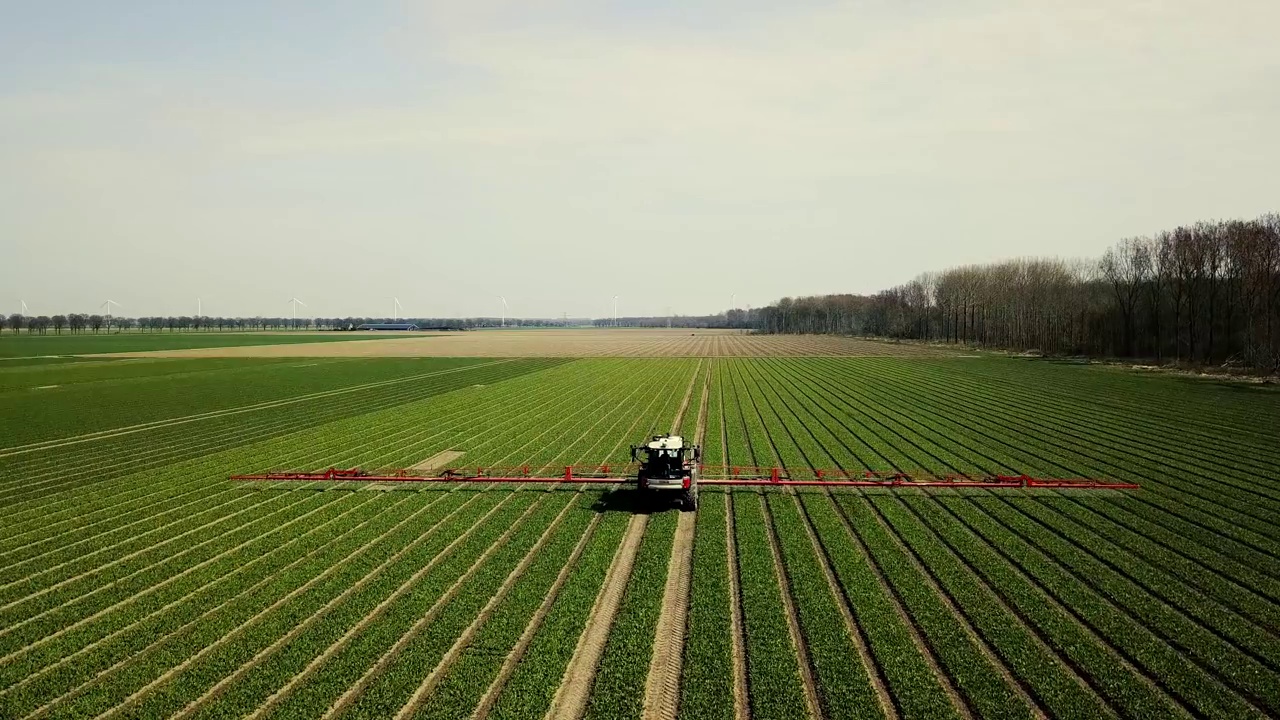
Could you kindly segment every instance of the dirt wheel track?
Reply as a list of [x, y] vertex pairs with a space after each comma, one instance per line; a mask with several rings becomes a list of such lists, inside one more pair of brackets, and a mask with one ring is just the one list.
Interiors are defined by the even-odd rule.
[[691, 376], [689, 384], [684, 395], [680, 406], [672, 423], [670, 434], [675, 435], [679, 434], [692, 397], [693, 390], [696, 385], [699, 372], [702, 366], [702, 360], [699, 360], [698, 365]]
[[647, 678], [642, 717], [646, 720], [675, 720], [679, 701], [679, 690], [690, 595], [690, 582], [695, 522], [695, 513], [683, 511], [679, 518], [668, 568], [668, 576], [664, 591], [662, 607], [656, 629], [654, 647]]
[[582, 717], [599, 662], [631, 572], [648, 519], [647, 515], [636, 514], [632, 516], [622, 543], [614, 557], [603, 585], [589, 614], [586, 627], [579, 641], [547, 715], [547, 720], [578, 720]]

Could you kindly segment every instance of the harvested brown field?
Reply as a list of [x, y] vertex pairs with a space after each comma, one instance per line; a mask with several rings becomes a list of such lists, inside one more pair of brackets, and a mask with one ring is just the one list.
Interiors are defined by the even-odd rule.
[[946, 351], [926, 346], [889, 343], [845, 337], [806, 335], [753, 335], [739, 331], [671, 329], [539, 329], [535, 330], [489, 330], [371, 340], [181, 349], [115, 354], [130, 357], [772, 357], [777, 356], [886, 357], [926, 357], [950, 354]]

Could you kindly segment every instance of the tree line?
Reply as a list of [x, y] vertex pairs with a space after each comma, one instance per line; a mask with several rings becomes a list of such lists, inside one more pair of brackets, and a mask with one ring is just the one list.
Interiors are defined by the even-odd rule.
[[711, 315], [634, 316], [596, 319], [591, 321], [592, 326], [600, 328], [615, 327], [646, 328], [657, 328], [670, 327], [675, 328], [726, 329], [730, 328], [747, 329], [757, 327], [756, 319], [758, 315], [758, 310], [731, 309], [727, 311]]
[[[16, 313], [5, 318], [0, 314], [0, 327], [7, 326], [13, 334], [25, 330], [30, 334], [67, 333], [138, 331], [142, 332], [308, 330], [340, 331], [353, 330], [363, 324], [414, 324], [420, 328], [462, 330], [499, 326], [504, 324], [503, 318], [406, 318], [362, 317], [324, 318], [173, 316], [126, 317], [90, 314], [27, 315]], [[588, 323], [587, 319], [539, 319], [505, 318], [505, 326], [541, 327], [562, 326], [567, 322], [578, 325]]]
[[754, 327], [767, 333], [832, 333], [934, 341], [1061, 354], [1145, 358], [1159, 362], [1224, 363], [1280, 370], [1280, 214], [1271, 213], [1256, 219], [1201, 222], [1146, 236], [1122, 239], [1095, 260], [1025, 258], [921, 274], [909, 282], [869, 296], [848, 294], [787, 298], [760, 310]]

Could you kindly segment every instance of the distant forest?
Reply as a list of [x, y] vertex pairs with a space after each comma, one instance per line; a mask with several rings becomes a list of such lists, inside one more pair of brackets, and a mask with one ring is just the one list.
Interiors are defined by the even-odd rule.
[[181, 316], [163, 316], [129, 317], [79, 313], [34, 316], [16, 313], [0, 320], [14, 333], [24, 330], [34, 334], [131, 331], [157, 332], [162, 331], [195, 331], [352, 330], [363, 324], [409, 323], [424, 329], [464, 330], [488, 327], [557, 327], [566, 324], [584, 324], [590, 321], [585, 319], [576, 320], [496, 318], [416, 318], [360, 317], [328, 318]]
[[1058, 354], [1145, 358], [1159, 362], [1228, 363], [1272, 370], [1280, 369], [1280, 213], [1250, 220], [1203, 222], [1143, 237], [1122, 239], [1095, 261], [1027, 258], [925, 273], [908, 283], [868, 296], [850, 294], [787, 298], [752, 313], [751, 324], [760, 332], [845, 334], [955, 343]]

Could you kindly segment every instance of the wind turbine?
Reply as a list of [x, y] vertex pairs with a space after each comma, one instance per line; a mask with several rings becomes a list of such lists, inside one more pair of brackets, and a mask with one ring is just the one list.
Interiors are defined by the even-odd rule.
[[196, 317], [200, 319], [203, 315], [202, 312], [202, 301], [200, 297], [197, 297], [197, 313]]
[[100, 307], [106, 307], [107, 326], [110, 330], [112, 314], [112, 304], [119, 308], [120, 304], [108, 298]]
[[295, 297], [292, 297], [289, 302], [292, 306], [292, 325], [296, 328], [296, 312], [298, 305], [302, 305], [305, 308], [307, 304]]
[[399, 317], [398, 313], [404, 310], [398, 298], [393, 297], [394, 304], [393, 309], [393, 319], [398, 321]]
[[21, 314], [25, 316], [29, 313], [28, 305], [24, 300], [20, 300], [21, 306]]
[[617, 303], [619, 298], [618, 294], [613, 297], [613, 325], [615, 328], [618, 324], [617, 315]]
[[505, 328], [505, 318], [508, 308], [508, 304], [504, 296], [498, 296], [502, 303], [502, 314], [501, 327]]

